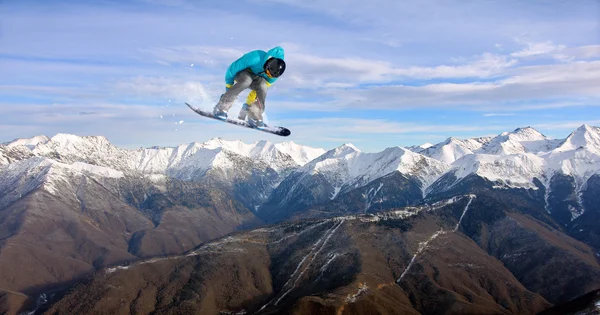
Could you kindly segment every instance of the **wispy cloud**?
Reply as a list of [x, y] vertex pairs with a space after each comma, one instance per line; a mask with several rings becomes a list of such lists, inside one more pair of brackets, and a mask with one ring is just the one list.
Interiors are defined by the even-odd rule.
[[489, 117], [504, 116], [514, 116], [517, 114], [511, 113], [487, 113], [482, 115], [485, 117]]
[[[479, 135], [504, 131], [536, 123], [545, 128], [574, 125], [561, 119], [580, 121], [600, 115], [600, 46], [597, 35], [598, 1], [581, 0], [576, 7], [567, 2], [480, 1], [476, 2], [428, 0], [416, 2], [339, 0], [228, 0], [208, 3], [185, 0], [143, 0], [103, 3], [60, 0], [51, 3], [3, 2], [1, 14], [0, 69], [9, 74], [0, 78], [1, 142], [17, 137], [63, 132], [110, 135], [115, 142], [130, 145], [165, 145], [220, 136], [250, 141], [261, 139], [282, 140], [268, 135], [205, 120], [191, 112], [182, 104], [185, 100], [210, 110], [224, 89], [224, 72], [229, 63], [248, 51], [282, 45], [286, 50], [287, 72], [268, 92], [267, 116], [274, 123], [292, 127], [292, 140], [331, 146], [337, 141], [352, 140], [373, 149], [407, 142], [431, 142], [452, 135]], [[243, 93], [231, 111], [236, 112], [247, 93]], [[462, 117], [487, 121], [480, 125]], [[539, 117], [551, 117], [552, 123], [545, 124]], [[267, 21], [264, 12], [276, 12]]]
[[[533, 57], [534, 56], [550, 55], [558, 59], [564, 59], [558, 56], [565, 56], [561, 53], [567, 48], [563, 45], [556, 45], [549, 41], [547, 42], [543, 42], [525, 43], [527, 47], [524, 49], [510, 54], [511, 56], [519, 58]], [[517, 42], [521, 42], [518, 39]]]

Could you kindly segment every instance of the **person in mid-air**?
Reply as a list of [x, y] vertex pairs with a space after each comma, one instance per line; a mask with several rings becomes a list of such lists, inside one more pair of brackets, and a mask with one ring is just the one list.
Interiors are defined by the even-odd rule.
[[284, 51], [282, 47], [278, 46], [266, 52], [261, 50], [255, 50], [247, 53], [232, 63], [228, 68], [225, 76], [226, 92], [222, 94], [219, 101], [213, 109], [213, 114], [217, 117], [224, 120], [227, 119], [227, 113], [241, 92], [248, 88], [252, 89], [243, 105], [237, 119], [244, 120], [247, 118], [248, 123], [254, 127], [264, 127], [263, 116], [265, 108], [265, 101], [268, 87], [272, 84], [284, 73], [286, 66], [284, 59]]

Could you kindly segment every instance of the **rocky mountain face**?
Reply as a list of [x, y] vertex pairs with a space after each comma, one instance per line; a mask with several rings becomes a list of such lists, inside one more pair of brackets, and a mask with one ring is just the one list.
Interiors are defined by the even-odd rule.
[[[600, 267], [589, 247], [531, 217], [515, 213], [500, 203], [490, 205], [490, 200], [468, 194], [427, 206], [411, 207], [381, 213], [297, 221], [234, 234], [203, 245], [183, 255], [170, 256], [101, 270], [69, 292], [47, 310], [46, 314], [113, 314], [118, 313], [159, 314], [419, 314], [459, 313], [464, 314], [535, 314], [551, 306], [584, 294], [600, 287]], [[492, 219], [482, 214], [492, 206], [496, 214]]]
[[[529, 126], [491, 137], [460, 140], [452, 137], [442, 143], [408, 148], [392, 147], [377, 153], [364, 153], [350, 143], [328, 151], [291, 143], [258, 142], [251, 144], [220, 139], [174, 147], [127, 150], [114, 147], [106, 138], [65, 135], [20, 139], [0, 145], [0, 309], [9, 313], [34, 308], [60, 314], [76, 308], [79, 313], [159, 313], [198, 312], [210, 314], [277, 313], [354, 313], [368, 310], [377, 313], [437, 313], [444, 309], [455, 313], [532, 314], [598, 289], [598, 261], [600, 254], [600, 128], [583, 125], [564, 139], [549, 139]], [[274, 225], [205, 243], [232, 232], [251, 229], [265, 223]]]
[[363, 153], [354, 147], [347, 144], [329, 151], [295, 171], [284, 180], [272, 193], [270, 198], [259, 208], [258, 215], [267, 222], [277, 222], [288, 218], [317, 206], [328, 209], [343, 209], [342, 212], [361, 213], [414, 204], [423, 199], [425, 193], [424, 189], [447, 170], [449, 166], [441, 162], [399, 147], [389, 148], [379, 153]]

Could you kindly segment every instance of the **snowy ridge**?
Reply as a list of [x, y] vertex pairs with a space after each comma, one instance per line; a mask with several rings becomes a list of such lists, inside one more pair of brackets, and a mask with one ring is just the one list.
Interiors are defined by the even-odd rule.
[[309, 175], [321, 174], [334, 187], [335, 193], [329, 199], [334, 199], [339, 193], [363, 186], [376, 179], [397, 171], [403, 174], [417, 177], [421, 182], [424, 190], [451, 167], [446, 164], [400, 147], [392, 147], [378, 153], [363, 153], [350, 144], [345, 144], [337, 148], [329, 151], [296, 171]]
[[[86, 172], [100, 177], [117, 178], [131, 174], [159, 180], [170, 177], [186, 180], [197, 180], [210, 173], [232, 183], [254, 170], [270, 175], [274, 171], [279, 177], [267, 185], [274, 189], [286, 175], [293, 176], [294, 181], [282, 199], [289, 198], [301, 185], [296, 184], [318, 174], [318, 179], [326, 182], [327, 198], [332, 200], [349, 191], [366, 185], [375, 180], [396, 172], [419, 179], [424, 197], [434, 182], [449, 172], [456, 176], [455, 184], [472, 173], [494, 182], [495, 188], [517, 188], [538, 189], [537, 180], [548, 188], [555, 173], [574, 177], [578, 197], [586, 188], [586, 183], [591, 176], [600, 173], [600, 128], [583, 124], [564, 139], [550, 139], [531, 127], [520, 128], [491, 137], [485, 137], [462, 140], [450, 137], [442, 143], [411, 148], [422, 153], [417, 153], [401, 147], [390, 147], [378, 153], [364, 153], [349, 142], [328, 151], [287, 142], [274, 144], [268, 141], [260, 141], [249, 144], [217, 138], [201, 143], [197, 142], [171, 147], [156, 147], [133, 150], [122, 149], [112, 145], [105, 137], [81, 137], [65, 134], [58, 134], [51, 138], [40, 136], [29, 139], [18, 139], [0, 146], [0, 185], [5, 189], [28, 191], [30, 183], [8, 180], [25, 174], [19, 168], [28, 168], [27, 172], [44, 174], [45, 168], [40, 166], [41, 161], [48, 159], [70, 167], [57, 167], [54, 162], [53, 175], [61, 170], [71, 174]], [[378, 187], [363, 193], [368, 197], [367, 205], [379, 198]], [[8, 183], [25, 185], [25, 188], [10, 188]], [[34, 175], [33, 178], [48, 178]]]
[[431, 145], [427, 142], [428, 147], [420, 152], [422, 154], [445, 163], [450, 164], [465, 155], [471, 154], [480, 149], [492, 139], [490, 137], [462, 140], [452, 137], [445, 141], [436, 145]]
[[58, 189], [57, 187], [61, 181], [68, 182], [65, 178], [84, 175], [99, 178], [119, 178], [125, 175], [121, 172], [109, 168], [78, 162], [71, 164], [60, 163], [51, 159], [39, 157], [23, 160], [12, 163], [0, 169], [0, 209], [38, 188], [41, 188], [50, 193], [57, 193]]
[[593, 152], [593, 153], [598, 154], [600, 149], [600, 128], [586, 125], [583, 125], [576, 130], [572, 133], [556, 148], [555, 152], [563, 152], [577, 150], [582, 149], [586, 149]]
[[291, 141], [289, 142], [278, 143], [274, 145], [279, 151], [290, 156], [298, 165], [302, 166], [320, 156], [326, 152], [326, 150], [319, 148], [314, 148], [297, 144]]
[[[264, 167], [270, 167], [278, 172], [282, 172], [299, 167], [320, 154], [325, 153], [323, 149], [307, 147], [290, 142], [286, 143], [274, 144], [267, 141], [261, 141], [251, 144], [246, 144], [240, 141], [228, 141], [218, 138], [212, 139], [204, 143], [197, 142], [171, 147], [161, 148], [157, 147], [134, 150], [120, 149], [110, 143], [105, 137], [97, 136], [81, 137], [68, 134], [58, 134], [51, 138], [40, 136], [29, 139], [18, 139], [4, 145], [0, 146], [0, 165], [10, 164], [9, 154], [19, 151], [22, 153], [12, 155], [45, 157], [68, 164], [80, 163], [75, 167], [84, 168], [81, 164], [91, 165], [85, 168], [89, 169], [93, 166], [109, 168], [117, 172], [128, 173], [157, 174], [173, 176], [181, 176], [181, 179], [191, 179], [195, 175], [202, 174], [211, 168], [232, 169], [236, 161], [245, 159], [249, 163], [260, 164]], [[105, 172], [110, 178], [112, 172]]]
[[13, 140], [13, 141], [6, 144], [5, 145], [10, 148], [20, 146], [24, 146], [30, 149], [33, 149], [36, 145], [46, 143], [51, 140], [48, 137], [44, 136], [37, 136], [32, 138], [18, 139]]
[[495, 188], [518, 188], [539, 189], [534, 182], [536, 178], [547, 187], [552, 176], [557, 173], [573, 176], [578, 184], [578, 191], [584, 188], [585, 183], [593, 174], [600, 174], [600, 128], [583, 125], [563, 140], [550, 139], [531, 127], [519, 128], [512, 132], [505, 132], [493, 138], [482, 138], [463, 140], [451, 138], [426, 150], [421, 151], [426, 155], [444, 161], [452, 161], [455, 157], [459, 157], [451, 163], [449, 171], [454, 173], [458, 181], [471, 174], [476, 174], [481, 177], [497, 183]]
[[43, 185], [53, 164], [53, 160], [39, 157], [29, 159], [12, 163], [0, 169], [0, 209], [13, 202], [21, 198], [33, 190]]
[[545, 162], [543, 158], [535, 155], [526, 153], [527, 154], [509, 155], [500, 155], [500, 156], [484, 154], [473, 154], [465, 156], [454, 163], [456, 177], [459, 180], [471, 174], [475, 174], [500, 184], [498, 187], [521, 188], [526, 188], [537, 189], [537, 186], [533, 183], [534, 178], [541, 178], [545, 170]]
[[538, 131], [530, 127], [519, 128], [512, 132], [503, 133], [494, 138], [481, 149], [477, 153], [493, 154], [498, 155], [505, 155], [525, 153], [531, 153], [546, 152], [552, 149], [556, 143], [542, 134]]

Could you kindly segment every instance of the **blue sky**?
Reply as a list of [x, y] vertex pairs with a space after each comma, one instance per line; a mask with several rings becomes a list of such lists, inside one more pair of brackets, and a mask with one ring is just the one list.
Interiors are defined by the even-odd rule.
[[[600, 3], [595, 0], [565, 1], [559, 0], [505, 1], [437, 0], [409, 1], [385, 0], [221, 0], [217, 1], [157, 0], [122, 1], [0, 0], [0, 127], [0, 143], [20, 138], [61, 133], [104, 136], [119, 147], [171, 146], [218, 137], [250, 143], [261, 140], [294, 142], [329, 149], [350, 141], [363, 151], [376, 152], [388, 147], [440, 142], [449, 137], [463, 138], [494, 135], [530, 125], [550, 137], [562, 139], [581, 124], [600, 125]], [[268, 91], [266, 122], [291, 128], [292, 136], [284, 138], [208, 120], [194, 114], [183, 103], [187, 101], [210, 110], [224, 89], [224, 72], [230, 63], [249, 50], [266, 49], [281, 45], [286, 51], [287, 71]], [[243, 93], [232, 110], [236, 114], [248, 92]]]

